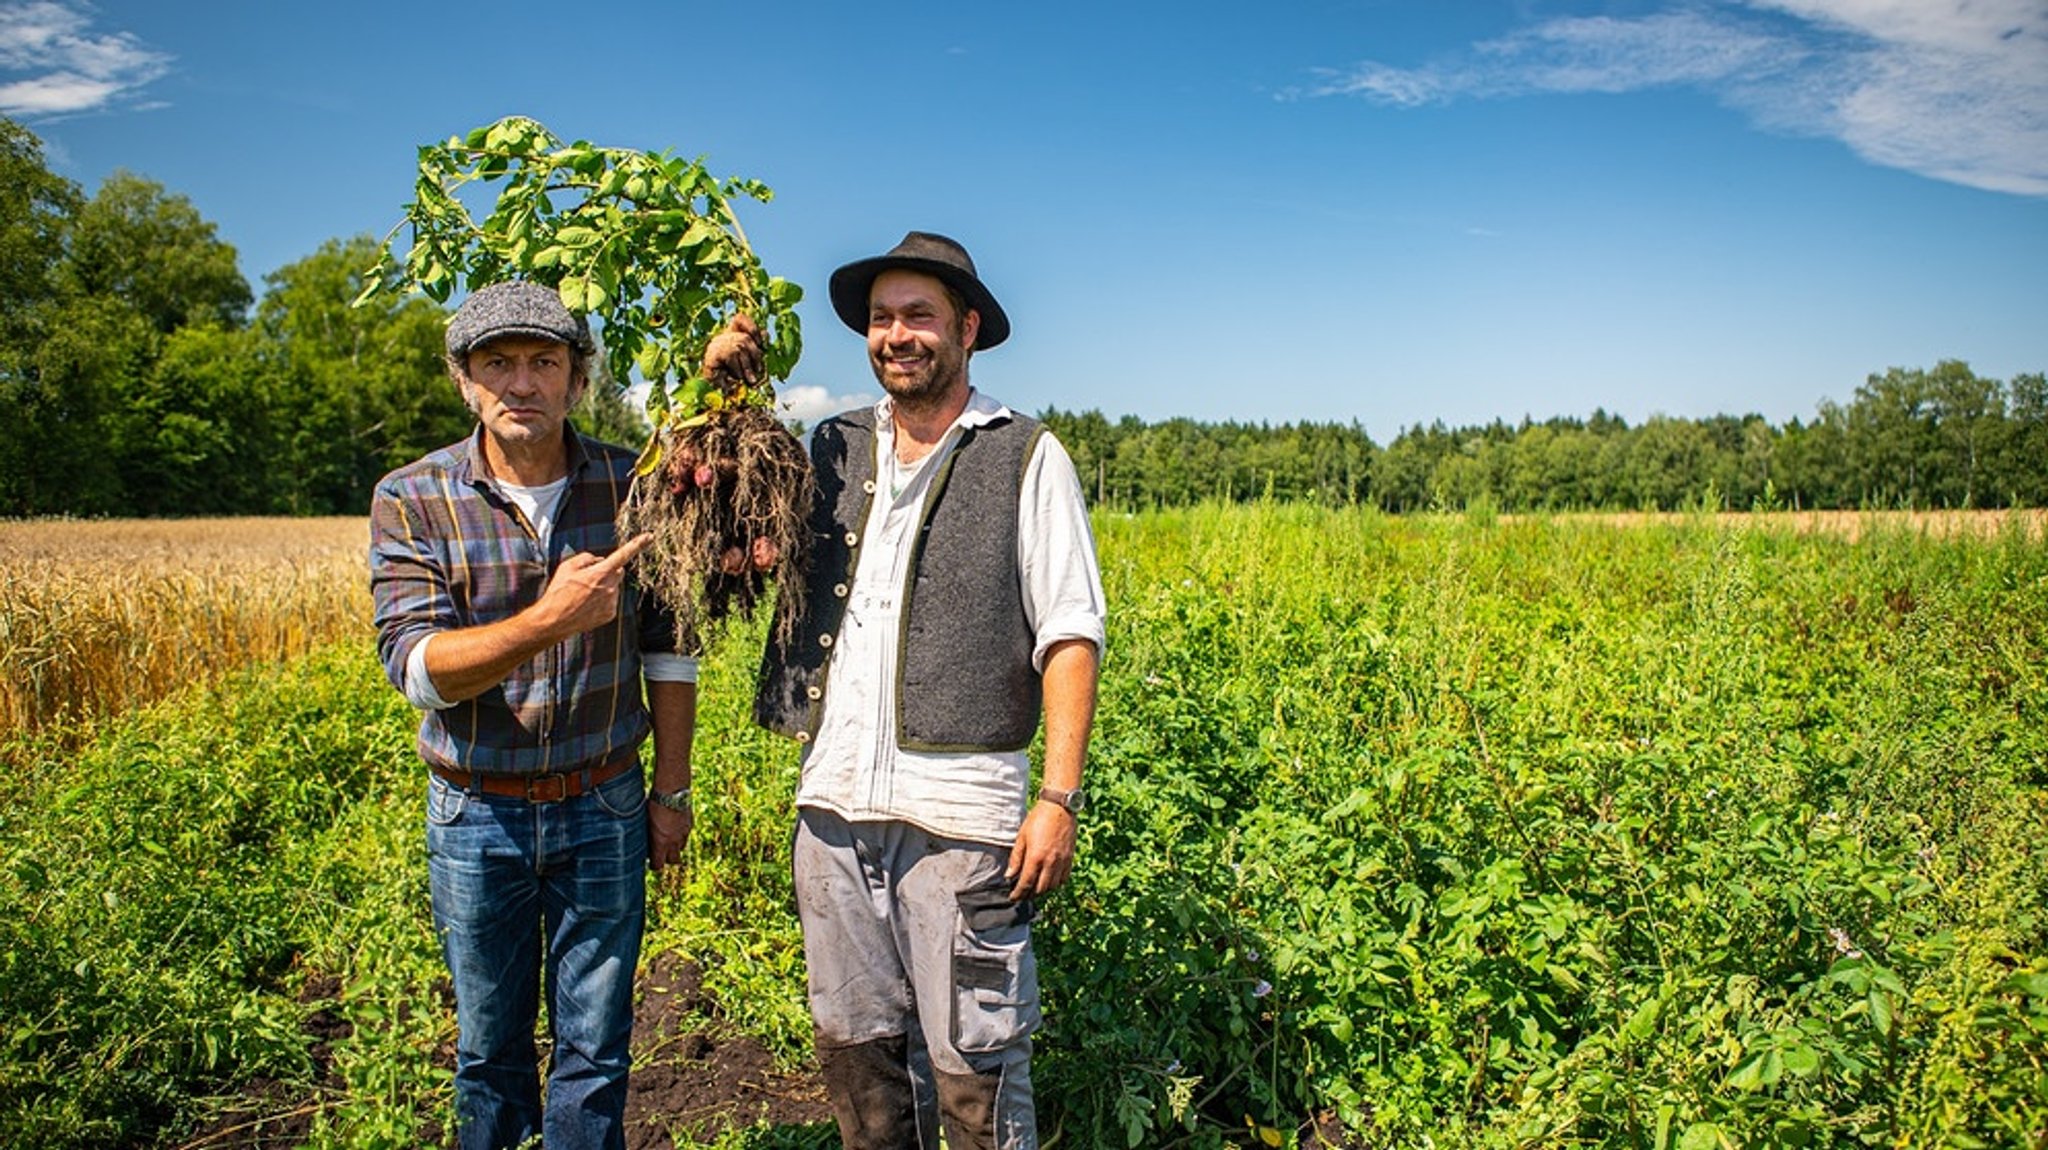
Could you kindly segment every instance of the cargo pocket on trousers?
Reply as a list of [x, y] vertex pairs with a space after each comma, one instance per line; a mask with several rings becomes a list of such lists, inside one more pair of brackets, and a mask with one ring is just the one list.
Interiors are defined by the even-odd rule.
[[1007, 881], [998, 885], [959, 892], [959, 929], [955, 938], [952, 970], [953, 994], [952, 1035], [956, 1049], [964, 1053], [991, 1053], [1007, 1048], [1036, 1030], [1040, 1021], [1035, 962], [1029, 943], [1029, 924], [1037, 911], [1034, 900], [1010, 901]]

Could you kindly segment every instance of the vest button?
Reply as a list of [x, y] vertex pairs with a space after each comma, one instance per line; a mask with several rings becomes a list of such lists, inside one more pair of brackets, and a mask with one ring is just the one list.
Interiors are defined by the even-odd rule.
[[807, 731], [799, 731], [795, 737], [797, 742], [801, 744], [806, 744], [811, 741], [811, 734]]
[[812, 700], [816, 700], [822, 698], [822, 689], [814, 685], [807, 688], [806, 695]]
[[871, 494], [877, 489], [874, 480], [865, 480], [862, 486], [864, 493]]
[[844, 537], [844, 541], [848, 547], [856, 546], [858, 542], [858, 537], [857, 533], [849, 532]]
[[821, 647], [829, 648], [833, 645], [834, 639], [833, 635], [827, 633], [819, 636], [818, 642]]
[[833, 591], [835, 596], [843, 598], [849, 594], [849, 589], [846, 583], [840, 583], [835, 585]]

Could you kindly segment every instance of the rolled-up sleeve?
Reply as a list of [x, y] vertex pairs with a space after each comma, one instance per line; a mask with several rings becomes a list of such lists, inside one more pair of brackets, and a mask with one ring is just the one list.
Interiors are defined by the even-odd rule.
[[370, 584], [380, 660], [391, 683], [403, 693], [407, 684], [407, 666], [415, 646], [429, 634], [456, 626], [456, 611], [450, 592], [443, 551], [424, 529], [417, 510], [393, 482], [378, 487], [371, 506]]
[[696, 652], [680, 652], [677, 647], [674, 614], [655, 593], [643, 587], [638, 589], [636, 613], [638, 648], [643, 657], [650, 654], [682, 654], [695, 656]]
[[1024, 607], [1035, 636], [1033, 666], [1042, 672], [1044, 657], [1052, 645], [1068, 639], [1086, 639], [1101, 652], [1106, 640], [1106, 603], [1085, 499], [1073, 463], [1063, 446], [1050, 432], [1040, 437], [1025, 471], [1020, 496], [1018, 545]]
[[674, 614], [653, 592], [642, 588], [638, 598], [638, 627], [637, 636], [644, 679], [651, 682], [697, 682], [700, 670], [696, 653], [677, 650]]

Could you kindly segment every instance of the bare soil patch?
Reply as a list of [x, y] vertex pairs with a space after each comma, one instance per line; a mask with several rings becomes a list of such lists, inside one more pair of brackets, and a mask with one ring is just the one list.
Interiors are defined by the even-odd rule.
[[823, 1081], [810, 1066], [791, 1072], [778, 1070], [769, 1052], [756, 1040], [734, 1033], [718, 1020], [716, 1006], [703, 992], [698, 969], [670, 954], [656, 956], [642, 975], [640, 1002], [636, 1010], [635, 1059], [627, 1106], [627, 1150], [661, 1150], [693, 1143], [677, 1137], [707, 1140], [726, 1130], [759, 1125], [786, 1127], [830, 1123], [831, 1115]]
[[[703, 991], [698, 969], [672, 954], [654, 955], [641, 975], [635, 1025], [635, 1060], [626, 1113], [628, 1150], [668, 1150], [707, 1143], [729, 1130], [766, 1126], [784, 1135], [763, 1139], [763, 1146], [837, 1145], [829, 1137], [830, 1112], [824, 1087], [813, 1067], [782, 1071], [762, 1043], [734, 1031]], [[301, 998], [314, 1008], [303, 1026], [317, 1078], [310, 1088], [263, 1079], [250, 1082], [236, 1100], [177, 1150], [278, 1150], [303, 1144], [325, 1097], [332, 1097], [341, 1086], [332, 1069], [332, 1044], [348, 1035], [348, 1023], [318, 1003], [331, 1002], [342, 989], [332, 979], [314, 979]], [[444, 1145], [446, 1133], [430, 1122], [419, 1132], [422, 1146]], [[453, 1066], [453, 1046], [438, 1052], [436, 1062], [444, 1067]]]

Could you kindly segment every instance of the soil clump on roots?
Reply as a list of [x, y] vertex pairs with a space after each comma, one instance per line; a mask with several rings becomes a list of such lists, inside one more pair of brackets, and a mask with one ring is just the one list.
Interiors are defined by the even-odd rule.
[[726, 408], [663, 432], [661, 465], [635, 483], [619, 514], [621, 539], [648, 532], [654, 539], [636, 562], [636, 576], [674, 612], [679, 651], [699, 654], [733, 613], [751, 619], [772, 581], [776, 586], [775, 628], [783, 642], [792, 638], [803, 607], [803, 574], [809, 551], [808, 521], [814, 481], [806, 449], [769, 410], [755, 405]]

